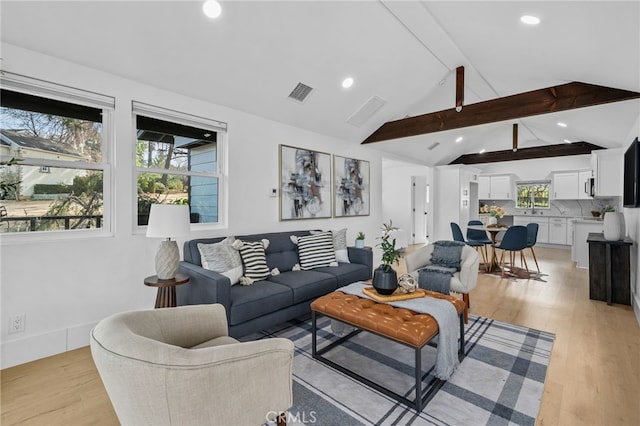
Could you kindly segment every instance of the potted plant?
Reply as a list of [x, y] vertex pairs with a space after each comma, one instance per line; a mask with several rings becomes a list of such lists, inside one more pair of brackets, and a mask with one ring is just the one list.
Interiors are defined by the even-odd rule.
[[382, 248], [382, 263], [379, 267], [375, 269], [373, 279], [373, 286], [378, 293], [384, 295], [391, 295], [396, 289], [398, 284], [396, 271], [392, 267], [392, 263], [397, 263], [401, 255], [399, 251], [395, 249], [396, 239], [391, 237], [390, 232], [399, 228], [392, 226], [392, 222], [390, 219], [389, 224], [383, 224], [382, 228], [383, 234], [378, 238], [382, 241], [376, 246]]
[[361, 231], [356, 235], [355, 242], [355, 247], [358, 248], [363, 248], [364, 246], [365, 234]]

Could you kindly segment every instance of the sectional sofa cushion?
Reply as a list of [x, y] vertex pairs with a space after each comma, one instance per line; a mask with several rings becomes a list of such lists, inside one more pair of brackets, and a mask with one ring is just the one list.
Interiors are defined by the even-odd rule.
[[250, 286], [235, 286], [231, 287], [231, 305], [229, 308], [229, 325], [232, 326], [254, 319], [278, 310], [286, 308], [293, 304], [293, 295], [291, 289], [280, 284], [268, 281], [256, 281]]

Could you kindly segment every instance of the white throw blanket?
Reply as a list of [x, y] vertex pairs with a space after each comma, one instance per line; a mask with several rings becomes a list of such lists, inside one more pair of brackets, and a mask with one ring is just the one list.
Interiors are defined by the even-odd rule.
[[[447, 381], [459, 365], [458, 353], [459, 321], [459, 317], [453, 304], [446, 300], [429, 297], [422, 297], [408, 300], [385, 302], [393, 306], [408, 309], [415, 312], [424, 313], [428, 314], [434, 317], [438, 324], [439, 330], [437, 354], [434, 372], [435, 377]], [[356, 282], [344, 287], [338, 288], [337, 291], [341, 291], [345, 293], [354, 295], [365, 298], [373, 299], [366, 295], [362, 290], [366, 287], [370, 287], [370, 284], [362, 282]]]

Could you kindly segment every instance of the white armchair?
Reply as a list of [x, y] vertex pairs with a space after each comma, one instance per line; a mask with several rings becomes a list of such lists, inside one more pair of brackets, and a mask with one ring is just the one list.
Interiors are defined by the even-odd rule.
[[292, 378], [293, 344], [289, 339], [271, 338], [248, 342], [241, 342], [229, 337], [225, 310], [222, 305], [212, 304], [120, 313], [104, 319], [92, 330], [90, 344], [93, 358], [121, 424], [128, 425], [259, 425], [287, 411], [292, 405]]
[[[469, 298], [469, 292], [476, 286], [477, 282], [479, 263], [479, 254], [471, 247], [465, 245], [462, 250], [461, 257], [460, 271], [453, 274], [450, 283], [450, 290], [462, 294], [465, 303], [464, 318], [465, 324], [468, 320]], [[418, 279], [418, 270], [426, 266], [431, 264], [431, 256], [434, 245], [430, 244], [416, 250], [405, 256], [407, 272], [413, 275], [416, 280]]]

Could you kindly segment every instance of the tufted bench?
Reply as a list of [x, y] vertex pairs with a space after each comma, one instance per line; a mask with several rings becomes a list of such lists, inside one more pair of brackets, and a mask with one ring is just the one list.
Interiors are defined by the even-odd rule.
[[[423, 393], [422, 384], [421, 349], [438, 334], [438, 324], [432, 316], [402, 308], [341, 292], [335, 291], [319, 298], [311, 303], [312, 317], [312, 353], [313, 357], [395, 399], [421, 411], [426, 403], [442, 385], [443, 381], [435, 378]], [[415, 399], [412, 401], [322, 356], [325, 353], [364, 330], [413, 348], [415, 352]], [[354, 331], [320, 349], [317, 348], [317, 314], [321, 314], [355, 327]], [[464, 343], [464, 324], [463, 315], [465, 305], [463, 301], [453, 296], [427, 291], [427, 296], [447, 300], [453, 304], [460, 318], [460, 345], [459, 354], [463, 355]]]

